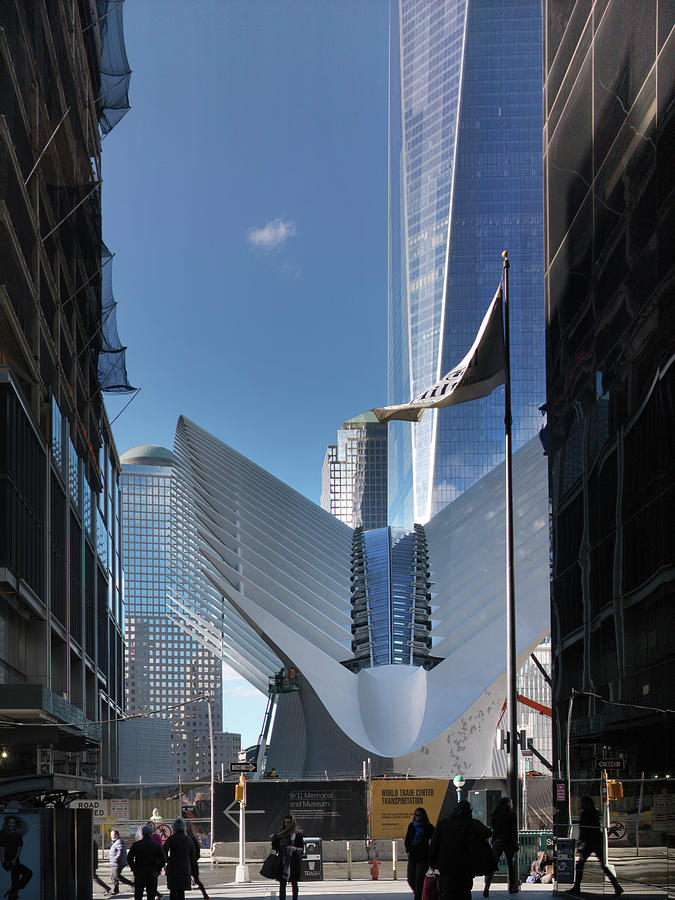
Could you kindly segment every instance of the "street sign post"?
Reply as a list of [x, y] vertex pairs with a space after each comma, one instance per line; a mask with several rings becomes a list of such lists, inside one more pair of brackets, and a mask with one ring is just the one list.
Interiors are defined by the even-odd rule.
[[606, 770], [613, 770], [617, 771], [623, 769], [624, 763], [624, 759], [615, 758], [607, 759], [597, 758], [596, 763], [597, 767]]
[[257, 771], [257, 764], [254, 762], [229, 762], [229, 768], [230, 774], [253, 773]]
[[235, 799], [239, 804], [239, 863], [236, 868], [235, 873], [235, 882], [239, 883], [250, 882], [249, 868], [246, 864], [245, 859], [246, 846], [245, 829], [246, 786], [246, 782], [243, 774], [240, 774], [239, 784], [235, 788]]
[[77, 808], [92, 809], [94, 824], [99, 824], [109, 816], [109, 800], [104, 800], [79, 799], [70, 803], [70, 808]]

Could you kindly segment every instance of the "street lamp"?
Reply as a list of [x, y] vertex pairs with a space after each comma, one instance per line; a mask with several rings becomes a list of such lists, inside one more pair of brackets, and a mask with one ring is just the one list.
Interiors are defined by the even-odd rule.
[[457, 791], [457, 799], [458, 803], [462, 801], [461, 792], [465, 784], [465, 779], [463, 775], [459, 774], [453, 778], [453, 783]]

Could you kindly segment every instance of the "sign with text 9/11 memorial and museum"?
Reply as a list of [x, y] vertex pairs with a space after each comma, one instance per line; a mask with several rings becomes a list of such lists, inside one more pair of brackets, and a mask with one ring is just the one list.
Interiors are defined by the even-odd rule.
[[[361, 780], [331, 781], [288, 781], [264, 780], [260, 781], [247, 781], [246, 826], [246, 841], [267, 841], [270, 834], [279, 830], [284, 816], [289, 814], [295, 817], [301, 830], [306, 834], [318, 835], [324, 840], [352, 840], [365, 839], [367, 815], [366, 783]], [[236, 842], [239, 838], [239, 806], [234, 797], [235, 784], [231, 782], [214, 784], [214, 839], [218, 842]]]

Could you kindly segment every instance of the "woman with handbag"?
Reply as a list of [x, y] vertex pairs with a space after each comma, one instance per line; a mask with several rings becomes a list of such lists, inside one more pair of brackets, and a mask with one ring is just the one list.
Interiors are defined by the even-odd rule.
[[423, 807], [419, 807], [414, 810], [413, 818], [407, 829], [404, 844], [408, 855], [407, 874], [407, 881], [414, 894], [414, 900], [422, 900], [422, 895], [425, 875], [428, 865], [429, 843], [434, 830]]
[[298, 883], [301, 872], [301, 859], [304, 845], [303, 836], [293, 815], [286, 815], [283, 820], [281, 827], [275, 834], [271, 835], [272, 849], [278, 853], [280, 858], [278, 879], [280, 884], [279, 891], [279, 900], [286, 900], [286, 885], [290, 881], [292, 889], [292, 900], [297, 900], [298, 894]]

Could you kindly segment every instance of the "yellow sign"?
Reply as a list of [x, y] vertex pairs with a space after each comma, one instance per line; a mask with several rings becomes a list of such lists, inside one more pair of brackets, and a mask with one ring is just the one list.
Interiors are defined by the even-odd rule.
[[431, 823], [435, 825], [450, 784], [448, 780], [440, 779], [390, 780], [372, 781], [372, 814], [371, 831], [373, 839], [401, 839], [405, 837], [407, 828], [413, 817], [414, 810], [418, 807], [424, 807]]

